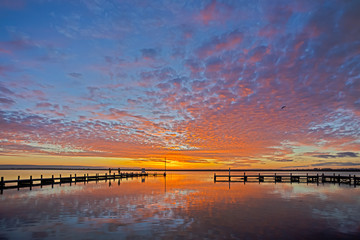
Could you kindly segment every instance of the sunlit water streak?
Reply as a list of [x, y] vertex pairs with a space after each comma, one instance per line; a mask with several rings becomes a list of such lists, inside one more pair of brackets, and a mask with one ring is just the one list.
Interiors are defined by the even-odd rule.
[[169, 173], [167, 177], [147, 177], [144, 181], [140, 178], [96, 182], [57, 185], [53, 188], [50, 186], [36, 187], [32, 189], [6, 190], [0, 197], [0, 239], [145, 239], [266, 239], [309, 239], [330, 238], [355, 239], [360, 237], [360, 187], [334, 184], [274, 183], [230, 183], [213, 183], [213, 173]]

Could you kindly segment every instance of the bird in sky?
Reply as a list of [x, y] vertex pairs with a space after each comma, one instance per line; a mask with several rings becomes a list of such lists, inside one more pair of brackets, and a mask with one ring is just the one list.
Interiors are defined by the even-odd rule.
[[281, 110], [285, 108], [287, 106], [285, 105], [281, 107]]

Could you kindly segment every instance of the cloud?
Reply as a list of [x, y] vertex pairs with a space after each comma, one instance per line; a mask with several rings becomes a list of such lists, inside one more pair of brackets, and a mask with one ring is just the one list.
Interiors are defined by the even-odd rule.
[[322, 162], [324, 163], [311, 164], [312, 167], [325, 166], [331, 167], [332, 166], [346, 167], [353, 166], [360, 166], [360, 162]]
[[340, 157], [357, 157], [359, 156], [358, 153], [350, 152], [341, 152], [337, 153], [337, 156]]
[[17, 71], [16, 70], [16, 68], [12, 65], [0, 65], [0, 75], [5, 76], [9, 73]]
[[0, 103], [3, 104], [8, 105], [12, 105], [16, 103], [15, 101], [9, 98], [1, 97], [0, 98]]
[[206, 25], [213, 23], [222, 23], [228, 19], [231, 12], [231, 8], [224, 4], [216, 1], [217, 0], [212, 0], [211, 3], [207, 4], [199, 13], [195, 18], [203, 24]]
[[213, 37], [210, 41], [206, 42], [200, 47], [196, 50], [197, 55], [201, 58], [206, 58], [212, 56], [216, 56], [216, 55], [221, 53], [224, 51], [235, 50], [239, 48], [241, 43], [243, 40], [243, 33], [240, 32], [236, 30], [234, 31], [225, 33], [221, 35]]
[[354, 152], [339, 152], [336, 154], [323, 154], [313, 155], [314, 157], [323, 158], [339, 158], [350, 157], [354, 158], [355, 157], [359, 157], [359, 154]]
[[48, 108], [53, 106], [53, 105], [47, 102], [40, 102], [42, 103], [38, 103], [37, 102], [36, 107], [41, 108]]
[[81, 78], [82, 76], [82, 74], [81, 73], [73, 72], [72, 73], [68, 73], [69, 76], [76, 78]]
[[12, 95], [15, 93], [9, 89], [5, 87], [0, 85], [0, 92], [2, 92], [4, 94]]
[[[53, 1], [43, 1], [44, 6], [54, 10], [50, 18], [41, 18], [41, 22], [49, 22], [53, 26], [45, 36], [42, 28], [26, 33], [28, 29], [17, 11], [11, 12], [12, 17], [20, 19], [5, 33], [0, 52], [6, 63], [0, 66], [2, 81], [0, 88], [2, 106], [8, 109], [0, 114], [1, 139], [11, 139], [13, 144], [17, 143], [30, 146], [29, 139], [44, 145], [48, 143], [70, 149], [82, 149], [72, 155], [129, 157], [148, 159], [171, 155], [179, 162], [229, 165], [234, 164], [251, 166], [292, 165], [304, 160], [304, 166], [315, 158], [330, 161], [359, 157], [360, 112], [358, 27], [356, 28], [358, 3], [351, 1], [345, 3], [306, 1], [286, 3], [248, 2], [195, 1], [190, 4], [159, 2], [107, 2], [97, 1], [74, 3], [77, 12], [69, 13], [59, 8], [52, 8]], [[84, 78], [83, 74], [72, 70], [83, 69], [86, 73], [86, 81], [77, 81], [68, 88], [75, 78]], [[315, 151], [310, 154], [296, 153], [309, 148]], [[67, 61], [42, 61], [62, 57]], [[8, 146], [10, 152], [21, 151], [21, 145], [18, 149]], [[27, 152], [42, 150], [23, 147]], [[23, 9], [30, 14], [36, 14], [30, 8]], [[237, 159], [259, 160], [243, 162]], [[71, 154], [57, 152], [52, 154]]]
[[292, 162], [295, 160], [291, 159], [272, 159], [272, 161], [281, 162]]
[[323, 158], [335, 158], [338, 156], [336, 155], [322, 154], [320, 155], [314, 155], [314, 157]]
[[155, 59], [157, 57], [158, 53], [159, 52], [155, 49], [151, 48], [147, 48], [145, 49], [141, 49], [142, 57], [145, 59]]

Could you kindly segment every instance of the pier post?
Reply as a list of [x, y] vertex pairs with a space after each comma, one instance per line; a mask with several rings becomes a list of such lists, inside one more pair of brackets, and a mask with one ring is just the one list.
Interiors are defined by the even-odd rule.
[[354, 174], [354, 184], [353, 182], [354, 186], [355, 188], [357, 184], [356, 176]]
[[118, 174], [120, 174], [120, 168], [118, 168]]
[[258, 175], [259, 183], [260, 185], [260, 172]]
[[18, 188], [17, 188], [19, 192], [19, 188], [20, 176], [18, 176], [18, 183], [17, 181]]
[[3, 194], [3, 188], [5, 187], [4, 178], [5, 177], [1, 177], [0, 190], [0, 194]]
[[2, 196], [3, 192], [3, 188], [5, 187], [4, 178], [5, 177], [1, 177], [0, 189], [0, 193]]
[[42, 184], [43, 180], [42, 182], [43, 176], [44, 175], [41, 175], [40, 184], [41, 189], [42, 188]]
[[52, 189], [54, 185], [54, 175], [52, 175]]
[[216, 173], [214, 173], [214, 182], [216, 182]]
[[[307, 182], [308, 184], [309, 180], [308, 173], [306, 174]], [[313, 182], [313, 179], [312, 180]]]
[[351, 174], [349, 174], [349, 185], [351, 185]]
[[109, 176], [111, 173], [111, 168], [109, 168]]
[[292, 173], [290, 173], [290, 177], [291, 185], [293, 181], [292, 174]]
[[229, 177], [229, 183], [231, 180], [231, 171], [229, 167], [229, 175], [228, 179]]
[[60, 187], [62, 182], [61, 177], [61, 173], [60, 176], [60, 181], [59, 179], [60, 183]]
[[84, 186], [86, 182], [86, 174], [84, 174]]
[[319, 177], [317, 172], [317, 178], [316, 176], [317, 182], [317, 186], [319, 183]]

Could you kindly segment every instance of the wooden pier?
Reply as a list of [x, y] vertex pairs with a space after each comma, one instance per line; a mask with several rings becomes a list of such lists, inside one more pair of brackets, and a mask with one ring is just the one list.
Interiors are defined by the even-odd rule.
[[113, 180], [118, 179], [139, 177], [156, 176], [165, 176], [165, 174], [152, 173], [142, 172], [139, 173], [135, 172], [122, 172], [117, 174], [113, 173], [114, 174], [106, 173], [103, 175], [98, 174], [94, 175], [85, 174], [80, 176], [75, 174], [74, 176], [70, 175], [65, 177], [60, 174], [59, 177], [54, 177], [54, 175], [50, 178], [43, 178], [42, 174], [40, 178], [33, 179], [31, 175], [29, 179], [21, 179], [19, 175], [17, 180], [4, 180], [4, 177], [1, 177], [0, 186], [0, 190], [2, 195], [4, 189], [13, 189], [28, 188], [33, 189], [31, 188], [35, 186], [52, 185], [68, 183], [86, 182], [93, 181], [105, 181], [113, 179]]
[[223, 174], [217, 175], [219, 174], [214, 173], [214, 182], [260, 182], [271, 182], [276, 183], [280, 182], [295, 183], [336, 183], [340, 184], [341, 183], [348, 184], [356, 186], [356, 185], [360, 185], [360, 178], [355, 175], [348, 175], [346, 176], [338, 174], [328, 175], [323, 174], [309, 175], [310, 174], [303, 175], [297, 174], [295, 175], [291, 173], [289, 174], [255, 174], [246, 175], [246, 173], [242, 174], [237, 174], [231, 175], [229, 170], [229, 174]]

